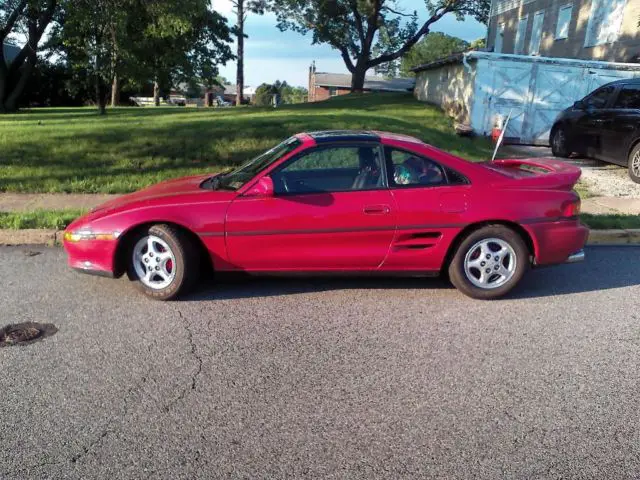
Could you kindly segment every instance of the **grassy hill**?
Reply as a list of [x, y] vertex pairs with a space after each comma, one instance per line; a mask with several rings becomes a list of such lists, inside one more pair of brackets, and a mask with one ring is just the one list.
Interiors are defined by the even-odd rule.
[[451, 121], [440, 110], [416, 101], [408, 94], [370, 94], [338, 97], [321, 103], [293, 105], [276, 109], [268, 108], [191, 109], [187, 108], [111, 108], [107, 117], [101, 117], [91, 108], [38, 109], [0, 117], [0, 191], [28, 192], [120, 193], [132, 191], [164, 179], [190, 174], [215, 172], [239, 163], [260, 153], [293, 134], [302, 131], [330, 129], [377, 129], [413, 135], [429, 143], [471, 160], [487, 159], [491, 153], [490, 143], [484, 139], [465, 139], [454, 135]]

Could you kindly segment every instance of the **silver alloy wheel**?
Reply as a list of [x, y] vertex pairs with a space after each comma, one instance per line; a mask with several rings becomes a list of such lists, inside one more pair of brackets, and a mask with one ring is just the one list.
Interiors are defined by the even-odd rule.
[[176, 261], [175, 256], [167, 243], [160, 238], [154, 235], [149, 235], [140, 239], [134, 247], [132, 257], [133, 265], [136, 273], [141, 282], [146, 286], [152, 289], [158, 290], [166, 288], [173, 282], [176, 272]]
[[517, 258], [514, 250], [508, 242], [497, 238], [488, 238], [480, 241], [473, 245], [468, 251], [465, 256], [464, 267], [465, 274], [470, 282], [477, 287], [484, 289], [492, 289], [500, 287], [509, 281], [515, 273], [517, 264]]
[[636, 177], [640, 177], [640, 150], [635, 153], [635, 154], [632, 159], [632, 164], [631, 166], [632, 172]]
[[563, 130], [562, 128], [558, 128], [555, 133], [553, 139], [553, 143], [554, 147], [557, 152], [561, 152], [564, 148], [565, 139], [565, 135]]

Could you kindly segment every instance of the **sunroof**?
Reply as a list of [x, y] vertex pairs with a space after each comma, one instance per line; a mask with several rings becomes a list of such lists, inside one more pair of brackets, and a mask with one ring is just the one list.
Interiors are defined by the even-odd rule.
[[381, 138], [377, 135], [367, 131], [347, 130], [328, 130], [326, 131], [321, 131], [311, 132], [308, 134], [318, 142], [318, 143], [332, 141], [356, 141], [360, 140], [373, 141], [377, 141]]

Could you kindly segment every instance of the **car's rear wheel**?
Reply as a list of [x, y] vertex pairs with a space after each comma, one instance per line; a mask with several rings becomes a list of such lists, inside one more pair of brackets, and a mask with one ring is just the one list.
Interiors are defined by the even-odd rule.
[[158, 224], [141, 230], [130, 239], [128, 253], [128, 264], [127, 273], [130, 280], [134, 282], [137, 288], [149, 297], [160, 300], [170, 300], [188, 291], [193, 285], [198, 276], [198, 265], [197, 250], [188, 236], [181, 231], [168, 225]]
[[640, 143], [632, 149], [632, 150], [629, 156], [628, 163], [628, 169], [630, 178], [636, 183], [640, 183]]
[[449, 277], [454, 286], [463, 293], [473, 298], [480, 299], [491, 299], [501, 297], [514, 288], [524, 275], [529, 266], [529, 251], [521, 236], [513, 230], [503, 225], [490, 225], [471, 232], [461, 243], [457, 249], [448, 268]]
[[568, 147], [567, 136], [565, 129], [562, 126], [558, 126], [553, 129], [550, 141], [551, 145], [552, 153], [555, 157], [559, 157], [566, 158], [570, 156], [571, 152]]

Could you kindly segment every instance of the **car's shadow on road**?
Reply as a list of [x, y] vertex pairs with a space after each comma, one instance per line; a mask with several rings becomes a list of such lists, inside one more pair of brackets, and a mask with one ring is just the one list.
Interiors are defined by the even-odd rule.
[[[640, 247], [593, 247], [587, 249], [587, 257], [585, 262], [572, 265], [564, 265], [530, 270], [519, 286], [504, 299], [539, 298], [627, 287], [640, 284]], [[338, 277], [334, 276], [310, 277], [271, 277], [229, 276], [225, 275], [204, 283], [193, 293], [183, 298], [184, 301], [196, 301], [221, 300], [277, 296], [343, 290], [357, 290], [361, 289], [382, 290], [398, 289], [453, 290], [451, 284], [444, 278], [394, 277]]]

